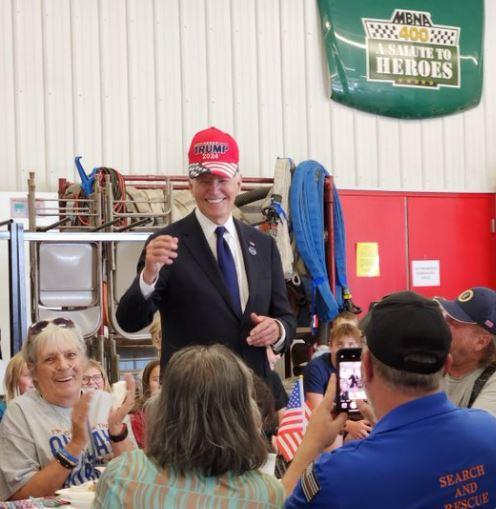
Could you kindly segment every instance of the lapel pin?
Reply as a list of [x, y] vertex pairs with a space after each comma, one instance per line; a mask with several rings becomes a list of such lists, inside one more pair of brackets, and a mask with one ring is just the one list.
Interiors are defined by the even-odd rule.
[[249, 245], [248, 250], [251, 255], [256, 255], [257, 253], [255, 246], [253, 242], [249, 242]]

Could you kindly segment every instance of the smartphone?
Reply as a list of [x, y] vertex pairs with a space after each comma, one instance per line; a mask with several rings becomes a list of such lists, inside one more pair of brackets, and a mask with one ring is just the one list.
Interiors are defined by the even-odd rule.
[[336, 355], [337, 363], [337, 375], [338, 381], [337, 402], [337, 410], [347, 412], [351, 415], [359, 413], [357, 400], [366, 400], [366, 394], [363, 385], [361, 370], [361, 348], [345, 348], [338, 350]]

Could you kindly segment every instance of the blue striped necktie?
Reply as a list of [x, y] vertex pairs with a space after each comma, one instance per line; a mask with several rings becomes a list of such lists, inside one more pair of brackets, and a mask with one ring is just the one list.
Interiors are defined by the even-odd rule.
[[238, 314], [241, 314], [241, 305], [239, 289], [236, 268], [233, 256], [228, 244], [224, 237], [227, 230], [224, 226], [218, 226], [215, 231], [217, 238], [217, 258], [219, 267], [222, 274], [232, 300], [235, 309], [237, 310]]

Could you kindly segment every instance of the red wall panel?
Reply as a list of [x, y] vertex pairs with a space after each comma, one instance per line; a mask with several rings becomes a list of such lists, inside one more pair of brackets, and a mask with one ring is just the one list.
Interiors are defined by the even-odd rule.
[[[351, 290], [354, 303], [366, 311], [370, 302], [379, 299], [386, 294], [404, 289], [408, 286], [406, 236], [406, 200], [404, 196], [376, 194], [369, 195], [347, 191], [339, 191], [345, 223], [347, 258], [348, 282]], [[379, 243], [380, 277], [357, 277], [356, 264], [356, 242], [375, 242]]]
[[453, 298], [466, 288], [473, 286], [485, 286], [496, 288], [496, 281], [494, 235], [491, 231], [491, 220], [494, 216], [494, 197], [490, 195], [452, 195], [435, 196], [408, 196], [408, 249], [409, 260], [440, 260], [440, 287], [412, 287], [412, 289], [427, 296], [438, 295]]
[[[469, 286], [487, 286], [496, 289], [495, 234], [491, 232], [491, 222], [495, 215], [495, 196], [490, 194], [413, 193], [339, 190], [345, 220], [348, 279], [354, 302], [366, 311], [370, 302], [392, 292], [407, 289], [412, 289], [426, 296], [438, 295], [453, 298]], [[356, 242], [377, 242], [379, 246], [380, 277], [358, 277], [356, 271]], [[411, 260], [440, 260], [440, 287], [412, 287]]]

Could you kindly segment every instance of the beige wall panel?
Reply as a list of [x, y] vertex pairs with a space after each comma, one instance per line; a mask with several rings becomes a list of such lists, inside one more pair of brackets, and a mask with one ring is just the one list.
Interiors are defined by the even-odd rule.
[[73, 85], [71, 43], [71, 21], [70, 2], [55, 2], [48, 0], [43, 1], [44, 66], [45, 125], [46, 131], [46, 184], [49, 189], [57, 189], [59, 177], [65, 177], [72, 180], [74, 176], [73, 164], [74, 148]]
[[71, 5], [72, 49], [72, 57], [74, 134], [74, 156], [79, 155], [83, 157], [81, 161], [87, 172], [91, 171], [93, 167], [100, 166], [103, 160], [102, 138], [103, 134], [102, 113], [102, 83], [99, 22], [98, 0], [72, 0]]
[[[36, 170], [40, 190], [55, 190], [58, 177], [74, 178], [73, 157], [81, 154], [87, 172], [96, 166], [107, 165], [127, 173], [182, 173], [186, 167], [186, 154], [192, 134], [212, 123], [235, 134], [241, 148], [243, 174], [271, 177], [276, 156], [292, 157], [296, 163], [309, 158], [318, 160], [335, 175], [338, 187], [438, 191], [495, 191], [496, 181], [496, 100], [492, 85], [496, 77], [496, 27], [486, 22], [485, 43], [485, 81], [483, 102], [475, 109], [436, 120], [404, 121], [370, 115], [329, 100], [328, 73], [316, 0], [4, 0], [0, 6], [2, 40], [0, 70], [0, 105], [3, 115], [0, 125], [0, 190], [23, 190], [29, 170]], [[496, 17], [496, 2], [486, 2], [486, 20]]]
[[233, 101], [232, 36], [231, 31], [232, 20], [229, 0], [205, 0], [205, 6], [207, 75], [208, 99], [208, 125], [213, 125], [221, 129], [232, 133], [234, 128]]
[[304, 19], [305, 75], [307, 130], [308, 158], [321, 162], [328, 171], [332, 172], [332, 148], [331, 125], [331, 104], [328, 98], [329, 88], [328, 70], [326, 61], [323, 57], [324, 50], [320, 27], [320, 18], [313, 2], [304, 2]]
[[157, 126], [157, 172], [169, 174], [182, 173], [183, 166], [183, 130], [182, 105], [183, 101], [181, 55], [181, 30], [179, 4], [180, 0], [170, 0], [166, 2], [162, 0], [155, 0], [155, 60], [156, 98], [155, 111]]
[[280, 13], [279, 2], [272, 0], [254, 0], [256, 9], [258, 77], [258, 96], [259, 128], [258, 133], [260, 152], [260, 162], [258, 168], [250, 168], [252, 175], [269, 176], [273, 175], [273, 169], [276, 157], [291, 157], [290, 153], [285, 151], [283, 144], [282, 80], [281, 61]]
[[20, 189], [26, 189], [28, 176], [30, 171], [35, 171], [40, 183], [40, 190], [48, 189], [46, 178], [46, 123], [44, 69], [44, 43], [42, 17], [42, 0], [15, 0], [13, 4], [14, 58], [14, 67], [16, 88], [15, 93], [16, 114], [18, 153], [17, 170], [17, 184]]
[[242, 154], [241, 171], [243, 175], [252, 176], [259, 175], [260, 161], [260, 148], [258, 135], [260, 121], [258, 106], [259, 97], [258, 88], [257, 55], [257, 49], [258, 45], [256, 19], [256, 6], [254, 2], [232, 2], [232, 55], [234, 132], [239, 144], [240, 152]]
[[400, 132], [398, 120], [384, 117], [377, 119], [377, 159], [378, 181], [378, 187], [383, 182], [388, 182], [391, 187], [398, 189], [401, 187], [401, 173]]
[[102, 126], [103, 138], [101, 163], [95, 163], [94, 166], [108, 166], [123, 172], [129, 172], [130, 164], [130, 145], [129, 64], [127, 13], [126, 2], [119, 0], [107, 0], [99, 2], [100, 32], [100, 74], [102, 82]]
[[[180, 2], [181, 46], [182, 94], [183, 144], [182, 150], [185, 158], [191, 138], [197, 131], [208, 126], [209, 120], [208, 96], [207, 55], [207, 45], [205, 0], [189, 0]], [[222, 60], [225, 54], [221, 53], [218, 60], [224, 65], [230, 66], [230, 62]], [[184, 164], [186, 168], [187, 159]]]
[[365, 114], [355, 115], [355, 126], [356, 136], [355, 140], [356, 172], [356, 177], [357, 185], [362, 188], [374, 188], [379, 186], [378, 175], [378, 147], [377, 124], [377, 117], [372, 114]]
[[17, 177], [19, 176], [16, 151], [18, 147], [17, 140], [16, 124], [17, 94], [14, 71], [14, 46], [13, 21], [13, 7], [11, 1], [2, 1], [0, 5], [0, 113], [0, 157], [0, 191], [18, 188], [20, 184]]
[[[465, 150], [464, 171], [465, 175], [464, 182], [465, 191], [476, 191], [487, 186], [489, 179], [489, 173], [480, 170], [486, 168], [486, 146], [485, 131], [484, 96], [480, 106], [464, 113], [464, 123], [465, 129], [464, 133], [465, 143]], [[495, 140], [487, 140], [493, 144]]]
[[444, 184], [443, 189], [463, 189], [465, 176], [464, 168], [465, 166], [465, 156], [464, 131], [464, 118], [463, 114], [456, 114], [443, 119], [443, 126], [444, 138], [443, 147], [445, 168], [444, 169]]
[[282, 82], [283, 122], [283, 152], [280, 156], [291, 156], [297, 162], [308, 158], [307, 104], [306, 83], [306, 68], [304, 8], [302, 2], [283, 2], [283, 7], [280, 12], [281, 24]]
[[[496, 191], [496, 185], [496, 100], [495, 87], [494, 83], [496, 79], [496, 28], [492, 22], [486, 23], [485, 38], [485, 53], [484, 68], [486, 75], [484, 102], [485, 128], [485, 142], [486, 158], [484, 175], [487, 177], [486, 185], [489, 190]], [[496, 2], [486, 1], [485, 6], [485, 13], [486, 19], [492, 21], [496, 19]]]
[[156, 99], [155, 88], [156, 84], [155, 75], [154, 34], [154, 11], [153, 0], [127, 0], [128, 51], [129, 65], [129, 144], [130, 160], [129, 173], [139, 174], [155, 173], [158, 165], [157, 156], [157, 138], [155, 109]]
[[331, 129], [332, 137], [331, 144], [332, 148], [331, 157], [331, 164], [332, 172], [335, 177], [336, 185], [341, 188], [357, 187], [356, 160], [356, 155], [355, 151], [356, 147], [355, 114], [354, 110], [332, 101], [331, 106]]
[[[414, 120], [400, 122], [400, 143], [401, 173], [401, 189], [421, 190], [423, 181], [422, 170], [422, 121]], [[381, 181], [380, 186], [387, 189], [390, 186]], [[440, 170], [438, 167], [436, 171]]]
[[444, 177], [445, 169], [444, 154], [443, 119], [432, 119], [422, 122], [422, 188], [435, 190], [444, 188]]

